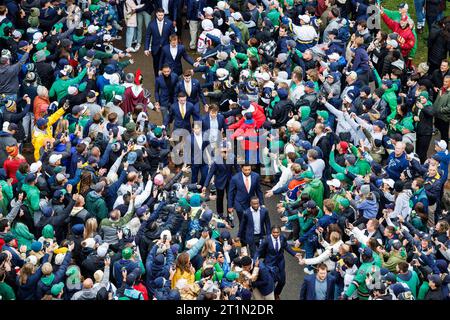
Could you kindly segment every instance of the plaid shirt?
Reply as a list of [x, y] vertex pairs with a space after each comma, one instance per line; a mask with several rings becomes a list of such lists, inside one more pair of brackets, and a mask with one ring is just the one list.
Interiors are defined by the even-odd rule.
[[273, 40], [270, 40], [270, 41], [261, 45], [260, 46], [259, 48], [263, 50], [263, 52], [269, 56], [274, 56], [277, 47], [277, 43]]

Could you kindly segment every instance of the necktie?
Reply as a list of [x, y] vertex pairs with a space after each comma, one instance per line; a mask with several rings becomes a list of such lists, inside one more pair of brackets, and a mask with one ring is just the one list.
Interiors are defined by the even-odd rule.
[[182, 106], [180, 103], [180, 112], [183, 119], [184, 119], [185, 115], [185, 107], [184, 103]]
[[364, 233], [365, 236], [369, 236], [369, 232], [366, 230]]
[[279, 250], [279, 244], [278, 239], [275, 239], [275, 251], [278, 252]]
[[250, 177], [247, 176], [245, 179], [245, 185], [248, 193], [250, 190]]

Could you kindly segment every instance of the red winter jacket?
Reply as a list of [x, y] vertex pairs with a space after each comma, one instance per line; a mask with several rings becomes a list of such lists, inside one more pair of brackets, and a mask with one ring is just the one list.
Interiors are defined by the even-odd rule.
[[[266, 117], [264, 113], [264, 109], [261, 106], [254, 102], [253, 103], [252, 101], [251, 106], [253, 106], [255, 110], [253, 113], [253, 118], [255, 121], [256, 128], [258, 129], [263, 125], [266, 120]], [[229, 126], [228, 125], [228, 129], [234, 130], [239, 128], [244, 124], [245, 118], [246, 117], [242, 117], [239, 121]]]
[[384, 12], [381, 16], [383, 20], [390, 29], [394, 32], [398, 34], [397, 43], [398, 41], [401, 51], [403, 57], [408, 57], [409, 53], [414, 46], [416, 41], [413, 33], [410, 27], [402, 29], [399, 22], [394, 21], [388, 17]]

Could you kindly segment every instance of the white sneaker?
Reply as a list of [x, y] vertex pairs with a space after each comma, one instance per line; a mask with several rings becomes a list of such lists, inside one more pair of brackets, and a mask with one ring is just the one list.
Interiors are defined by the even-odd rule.
[[135, 52], [139, 51], [139, 50], [141, 46], [142, 45], [138, 43], [135, 47], [134, 50], [135, 48]]
[[126, 49], [126, 52], [130, 53], [131, 52], [136, 52], [136, 50], [132, 47], [130, 47]]

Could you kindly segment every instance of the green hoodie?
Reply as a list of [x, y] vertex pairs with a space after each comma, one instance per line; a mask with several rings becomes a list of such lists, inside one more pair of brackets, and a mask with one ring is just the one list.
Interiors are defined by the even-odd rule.
[[26, 194], [25, 204], [29, 209], [32, 215], [37, 211], [40, 210], [39, 204], [40, 198], [40, 191], [35, 185], [23, 184], [22, 189]]
[[330, 154], [329, 162], [331, 167], [338, 173], [343, 173], [345, 174], [347, 170], [355, 175], [359, 175], [360, 173], [360, 169], [356, 164], [358, 161], [354, 165], [346, 167], [343, 167], [336, 163], [335, 158], [335, 156], [333, 150]]
[[420, 283], [420, 281], [416, 271], [412, 270], [414, 271], [408, 271], [412, 273], [410, 278], [407, 281], [404, 276], [405, 275], [397, 275], [397, 282], [406, 283], [410, 289], [415, 299], [417, 296], [417, 291], [419, 287]]
[[360, 173], [360, 175], [365, 175], [371, 172], [371, 166], [369, 162], [365, 159], [363, 158], [362, 160], [359, 156], [359, 153], [357, 148], [354, 146], [353, 145], [350, 149], [352, 153], [356, 156], [357, 160], [355, 163], [355, 165], [358, 169]]
[[[214, 267], [214, 272], [213, 279], [211, 280], [221, 282], [224, 275], [224, 272], [219, 263], [215, 263], [213, 267]], [[195, 281], [200, 281], [201, 279], [201, 275], [203, 271], [203, 268], [200, 268], [195, 274]]]
[[87, 211], [96, 216], [97, 220], [99, 223], [105, 218], [108, 216], [108, 210], [105, 202], [101, 195], [98, 195], [96, 192], [92, 191], [87, 194], [85, 207]]
[[125, 91], [125, 86], [117, 84], [118, 85], [114, 85], [108, 84], [110, 85], [105, 85], [102, 94], [103, 92], [103, 97], [105, 98], [106, 102], [108, 102], [112, 101], [115, 95], [124, 95]]
[[42, 231], [42, 237], [46, 239], [53, 239], [54, 237], [54, 229], [52, 225], [48, 224], [46, 225], [45, 225]]
[[402, 118], [395, 126], [395, 130], [401, 133], [402, 133], [403, 129], [406, 129], [410, 131], [410, 132], [414, 132], [414, 126], [413, 115], [410, 113], [409, 112], [406, 116], [402, 117]]
[[310, 199], [314, 200], [319, 208], [323, 208], [323, 199], [324, 189], [323, 182], [319, 179], [315, 179], [307, 183], [307, 184], [304, 189], [303, 188], [302, 194], [309, 194], [310, 198]]
[[323, 216], [323, 212], [321, 208], [319, 206], [319, 213], [318, 211], [317, 217], [313, 217], [309, 215], [306, 215], [307, 211], [305, 208], [305, 210], [301, 212], [301, 216], [297, 215], [299, 214], [293, 215], [288, 217], [288, 221], [291, 221], [298, 220], [299, 226], [299, 235], [300, 237], [304, 235], [315, 223], [314, 221], [315, 219], [319, 219]]
[[[54, 82], [50, 89], [49, 94], [50, 97], [54, 97], [56, 95], [58, 101], [60, 101], [68, 94], [67, 90], [69, 86], [76, 84], [80, 84], [87, 72], [87, 68], [84, 68], [79, 74], [77, 77], [73, 78], [69, 78], [65, 79], [59, 78]], [[86, 87], [86, 83], [83, 83], [79, 88], [80, 91], [84, 91]]]
[[380, 254], [380, 256], [383, 260], [383, 268], [387, 268], [390, 272], [392, 272], [396, 273], [396, 269], [397, 265], [401, 262], [406, 262], [406, 254], [403, 250], [403, 252], [391, 251], [391, 252], [384, 254]]
[[[391, 119], [394, 119], [396, 115], [397, 109], [397, 96], [396, 92], [398, 88], [397, 89], [397, 84], [393, 83], [392, 87], [386, 89], [382, 97], [382, 99], [386, 101], [388, 104], [390, 108], [391, 112], [389, 116], [387, 118], [387, 122], [389, 123]], [[376, 81], [378, 87], [382, 87], [382, 81], [376, 69], [373, 69], [374, 74]]]
[[13, 191], [12, 186], [9, 185], [6, 181], [2, 180], [0, 180], [0, 185], [2, 188], [2, 193], [3, 199], [0, 203], [0, 209], [2, 214], [3, 212], [3, 216], [6, 216], [8, 212], [8, 208], [9, 204], [13, 198]]
[[18, 222], [20, 223], [16, 223], [16, 224], [12, 230], [13, 235], [14, 235], [18, 242], [18, 246], [19, 248], [23, 245], [27, 246], [27, 251], [31, 249], [31, 243], [32, 243], [34, 239], [34, 234], [30, 233], [28, 228], [25, 224]]

